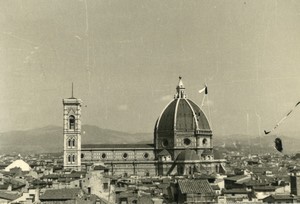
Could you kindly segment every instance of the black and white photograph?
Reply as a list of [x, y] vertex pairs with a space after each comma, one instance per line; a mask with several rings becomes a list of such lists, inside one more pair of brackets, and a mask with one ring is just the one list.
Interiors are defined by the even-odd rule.
[[0, 204], [182, 204], [205, 203], [300, 203], [300, 1], [288, 0], [109, 0], [0, 0]]

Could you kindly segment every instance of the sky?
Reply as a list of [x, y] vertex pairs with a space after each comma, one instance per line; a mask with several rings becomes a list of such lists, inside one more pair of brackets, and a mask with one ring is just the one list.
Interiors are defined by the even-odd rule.
[[[51, 125], [62, 125], [62, 99], [71, 97], [71, 84], [74, 83], [74, 96], [83, 100], [82, 115], [82, 124], [98, 125], [102, 128], [130, 132], [153, 132], [155, 122], [163, 109], [174, 96], [179, 76], [182, 76], [188, 98], [200, 105], [204, 95], [197, 92], [207, 83], [209, 92], [202, 107], [208, 118], [215, 134], [262, 134], [263, 129], [271, 129], [300, 99], [300, 1], [282, 0], [250, 0], [239, 1], [193, 0], [189, 1], [169, 0], [163, 1], [119, 0], [50, 0], [7, 0], [0, 3], [0, 132], [31, 129]], [[299, 131], [300, 111], [299, 106], [281, 126], [276, 129], [276, 134], [291, 131]]]

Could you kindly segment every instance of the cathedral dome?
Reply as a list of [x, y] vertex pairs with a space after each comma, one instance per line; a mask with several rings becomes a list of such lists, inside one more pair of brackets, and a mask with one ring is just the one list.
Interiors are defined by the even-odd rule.
[[195, 132], [196, 130], [208, 132], [211, 132], [211, 129], [208, 120], [206, 116], [199, 106], [197, 106], [194, 102], [186, 98], [184, 91], [184, 86], [180, 77], [179, 83], [177, 87], [177, 93], [174, 98], [166, 107], [162, 112], [159, 117], [156, 123], [155, 130], [156, 133], [171, 132], [171, 131], [182, 132]]

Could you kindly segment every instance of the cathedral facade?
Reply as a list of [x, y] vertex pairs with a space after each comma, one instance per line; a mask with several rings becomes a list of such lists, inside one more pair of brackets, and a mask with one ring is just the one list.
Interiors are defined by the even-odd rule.
[[225, 171], [224, 166], [225, 160], [214, 159], [212, 137], [213, 136], [208, 119], [202, 110], [191, 100], [186, 97], [185, 90], [181, 77], [176, 88], [176, 93], [173, 100], [166, 106], [159, 116], [155, 124], [154, 133], [153, 144], [81, 144], [81, 110], [82, 100], [73, 97], [63, 100], [64, 114], [64, 125], [63, 129], [64, 141], [64, 168], [80, 170], [84, 166], [100, 162], [107, 166], [113, 175], [139, 175], [143, 176], [162, 175], [187, 175], [197, 173], [208, 173]]

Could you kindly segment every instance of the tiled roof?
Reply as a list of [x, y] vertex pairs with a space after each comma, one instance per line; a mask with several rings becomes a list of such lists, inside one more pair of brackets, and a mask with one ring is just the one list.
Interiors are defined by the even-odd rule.
[[149, 196], [141, 196], [143, 197], [139, 197], [137, 203], [140, 204], [152, 204], [155, 202], [153, 202], [151, 197]]
[[199, 175], [194, 175], [198, 178], [205, 179], [216, 179], [216, 175], [212, 174], [205, 174], [203, 173]]
[[226, 189], [222, 192], [225, 194], [246, 194], [251, 193], [245, 189], [240, 188], [238, 189]]
[[46, 175], [42, 176], [42, 179], [58, 179], [59, 177], [59, 175], [55, 174], [48, 174], [50, 175]]
[[220, 187], [216, 184], [214, 184], [210, 186], [213, 188], [211, 189], [216, 190], [220, 190]]
[[207, 180], [178, 180], [179, 188], [182, 194], [194, 193], [209, 194], [214, 194], [214, 192], [210, 185], [209, 184]]
[[0, 197], [1, 199], [10, 200], [11, 201], [16, 199], [20, 197], [20, 195], [11, 193], [8, 193], [0, 191]]
[[200, 107], [190, 100], [185, 98], [176, 98], [168, 104], [168, 106], [164, 109], [159, 118], [155, 126], [155, 131], [161, 133], [167, 131], [174, 131], [174, 128], [176, 128], [176, 131], [195, 131], [197, 127], [204, 133], [211, 135], [211, 129], [207, 118], [204, 113], [200, 108]]
[[63, 177], [68, 178], [80, 178], [85, 177], [86, 173], [84, 172], [73, 172], [69, 174], [65, 174], [61, 176]]
[[[282, 195], [277, 194], [279, 195], [273, 195], [267, 196], [270, 197], [272, 197], [276, 200], [287, 200], [292, 199], [296, 199], [299, 197], [292, 195], [288, 195], [280, 194]], [[268, 198], [267, 197], [265, 198], [264, 199]]]
[[274, 186], [255, 186], [252, 188], [256, 191], [275, 191], [276, 189], [276, 187]]
[[8, 184], [0, 184], [0, 190], [7, 190], [9, 186]]
[[193, 150], [188, 149], [184, 150], [178, 155], [176, 160], [178, 161], [193, 160], [200, 160], [199, 156], [197, 154], [194, 150]]
[[97, 165], [95, 166], [94, 166], [93, 170], [105, 170], [109, 168], [103, 165]]
[[76, 199], [82, 192], [82, 190], [78, 188], [71, 188], [69, 189], [52, 189], [46, 190], [44, 194], [40, 196], [40, 199], [41, 201], [46, 200], [69, 200]]
[[162, 150], [162, 151], [158, 153], [158, 156], [168, 156], [171, 154], [165, 149]]
[[81, 148], [83, 149], [81, 150], [88, 149], [98, 148], [105, 149], [154, 149], [154, 145], [152, 144], [82, 144]]
[[246, 175], [238, 175], [236, 176], [235, 176], [224, 178], [224, 180], [236, 181], [236, 182], [240, 180], [244, 180], [245, 178], [245, 180], [250, 179], [250, 177]]
[[213, 155], [213, 151], [208, 149], [205, 149], [202, 153], [202, 155]]

